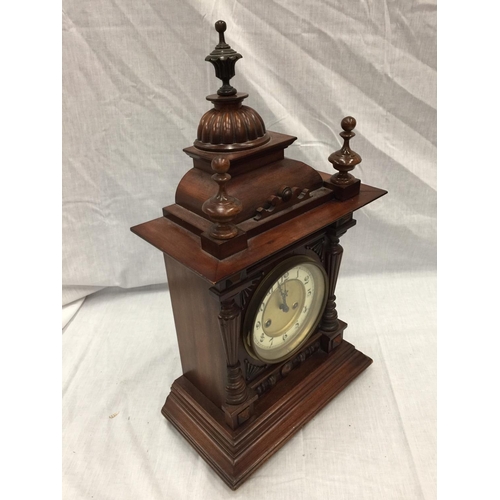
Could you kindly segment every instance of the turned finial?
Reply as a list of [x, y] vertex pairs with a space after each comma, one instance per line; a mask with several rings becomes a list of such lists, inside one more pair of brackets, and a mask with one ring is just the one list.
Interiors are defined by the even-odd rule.
[[223, 84], [216, 93], [221, 96], [231, 96], [236, 94], [237, 90], [230, 85], [230, 79], [235, 76], [235, 65], [238, 59], [242, 58], [242, 55], [233, 50], [225, 41], [224, 33], [227, 28], [225, 21], [220, 20], [215, 23], [215, 28], [219, 35], [219, 41], [214, 50], [204, 59], [213, 64], [216, 73], [216, 77], [222, 80]]
[[355, 152], [350, 149], [350, 140], [356, 135], [353, 131], [356, 125], [356, 121], [352, 116], [347, 116], [341, 122], [341, 126], [343, 130], [339, 135], [344, 139], [344, 143], [341, 149], [331, 154], [328, 159], [336, 170], [339, 172], [331, 176], [330, 181], [333, 184], [343, 186], [353, 183], [357, 181], [349, 172], [354, 169], [354, 167], [362, 161], [361, 157]]
[[218, 193], [206, 201], [202, 207], [203, 212], [207, 215], [214, 224], [210, 227], [209, 232], [210, 236], [216, 239], [225, 240], [230, 239], [236, 236], [238, 232], [237, 227], [230, 222], [242, 211], [242, 205], [240, 200], [227, 194], [226, 187], [227, 183], [232, 177], [227, 173], [230, 167], [230, 161], [226, 158], [218, 156], [211, 161], [211, 167], [216, 173], [211, 177], [219, 186]]
[[215, 28], [216, 30], [219, 34], [219, 44], [215, 47], [219, 49], [226, 48], [230, 48], [228, 44], [225, 42], [225, 38], [224, 34], [225, 30], [226, 32], [227, 26], [225, 22], [226, 21], [220, 20], [215, 23]]

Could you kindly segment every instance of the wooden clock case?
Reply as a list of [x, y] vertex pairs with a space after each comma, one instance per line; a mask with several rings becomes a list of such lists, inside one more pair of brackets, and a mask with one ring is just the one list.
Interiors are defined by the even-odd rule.
[[[202, 117], [194, 145], [183, 150], [193, 159], [193, 168], [187, 172], [178, 186], [174, 204], [163, 208], [163, 216], [132, 228], [133, 232], [163, 252], [166, 268], [183, 373], [173, 384], [162, 412], [228, 485], [235, 489], [373, 361], [342, 338], [347, 325], [336, 316], [335, 290], [343, 251], [338, 239], [355, 224], [353, 212], [384, 195], [386, 191], [362, 184], [348, 173], [362, 159], [349, 148], [356, 120], [349, 117], [342, 120], [344, 147], [328, 158], [338, 172], [334, 175], [322, 173], [301, 162], [285, 157], [284, 151], [297, 138], [267, 130], [258, 112], [242, 104], [247, 94], [237, 93], [228, 82], [234, 74], [234, 63], [241, 57], [226, 44], [224, 38], [225, 25], [220, 21], [215, 25], [220, 37], [218, 46], [207, 59], [214, 64], [224, 85], [217, 94], [206, 97], [215, 106]], [[297, 352], [282, 362], [268, 365], [251, 356], [244, 347], [242, 327], [249, 303], [260, 282], [277, 264], [294, 255], [306, 255], [322, 265], [328, 275], [328, 298], [320, 323]], [[220, 62], [232, 59], [232, 66], [217, 68]]]

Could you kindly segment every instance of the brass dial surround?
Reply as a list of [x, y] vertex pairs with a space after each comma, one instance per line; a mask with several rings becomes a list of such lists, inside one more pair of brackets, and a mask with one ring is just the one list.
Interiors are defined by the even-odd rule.
[[326, 305], [328, 280], [326, 273], [321, 264], [309, 257], [302, 255], [298, 255], [282, 261], [263, 278], [251, 299], [245, 317], [243, 331], [243, 339], [246, 350], [254, 358], [269, 364], [281, 362], [291, 356], [300, 349], [316, 328]]

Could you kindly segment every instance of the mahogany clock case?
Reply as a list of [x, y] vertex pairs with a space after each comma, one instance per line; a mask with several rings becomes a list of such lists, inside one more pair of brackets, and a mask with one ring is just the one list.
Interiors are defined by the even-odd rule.
[[[372, 364], [237, 490], [237, 495], [253, 498], [288, 497], [402, 499], [435, 497], [435, 89], [435, 4], [415, 9], [414, 2], [372, 3], [373, 9], [363, 9], [358, 2], [295, 2], [237, 3], [233, 12], [225, 1], [216, 3], [212, 18], [206, 16], [207, 2], [100, 2], [90, 9], [82, 2], [67, 0], [63, 15], [64, 96], [63, 155], [63, 303], [83, 303], [76, 315], [65, 305], [68, 323], [63, 335], [63, 492], [70, 498], [223, 498], [235, 495], [161, 412], [174, 380], [183, 376], [163, 253], [127, 229], [159, 217], [149, 232], [161, 240], [165, 229], [182, 248], [165, 247], [176, 264], [187, 251], [192, 265], [191, 282], [203, 274], [224, 282], [238, 254], [218, 260], [206, 251], [195, 257], [177, 237], [183, 226], [169, 223], [189, 210], [174, 203], [178, 181], [197, 163], [203, 163], [207, 176], [208, 199], [218, 190], [211, 164], [184, 154], [183, 148], [194, 151], [199, 119], [214, 104], [204, 98], [219, 88], [211, 64], [203, 61], [218, 41], [212, 22], [228, 13], [226, 39], [242, 56], [231, 84], [250, 96], [242, 102], [260, 113], [268, 131], [299, 138], [284, 150], [284, 156], [325, 173], [320, 182], [326, 182], [335, 172], [327, 156], [341, 146], [339, 121], [349, 114], [358, 120], [351, 146], [364, 160], [351, 174], [363, 181], [357, 200], [368, 195], [367, 185], [388, 189], [390, 194], [358, 211], [353, 200], [331, 200], [321, 219], [338, 220], [341, 205], [352, 211], [357, 224], [339, 239], [344, 251], [336, 293], [339, 318], [349, 324], [343, 338], [374, 360]], [[297, 227], [303, 235], [301, 218], [293, 218], [248, 239], [249, 253], [265, 261], [273, 237], [286, 249]], [[231, 163], [227, 194], [240, 197], [234, 185], [243, 182], [235, 170], [256, 161], [255, 156]], [[189, 239], [194, 246], [212, 223], [199, 213], [189, 212], [204, 225]], [[211, 293], [209, 299], [193, 308], [194, 321], [200, 308], [217, 307], [218, 296]], [[321, 232], [320, 222], [310, 213], [311, 232]], [[263, 394], [269, 401], [285, 378]], [[299, 377], [303, 370], [297, 365], [288, 376]], [[246, 381], [247, 365], [240, 355], [241, 370]], [[225, 360], [216, 359], [221, 371], [225, 376]], [[251, 218], [235, 225], [259, 223]], [[171, 219], [161, 213], [168, 204]], [[217, 343], [225, 356], [221, 337]]]
[[[219, 43], [206, 60], [212, 63], [223, 84], [215, 94], [206, 97], [214, 106], [201, 118], [194, 144], [183, 151], [193, 159], [193, 167], [184, 175], [176, 191], [175, 204], [163, 208], [163, 216], [132, 228], [133, 232], [163, 252], [169, 285], [183, 374], [174, 383], [161, 412], [231, 488], [236, 488], [373, 361], [343, 339], [347, 324], [338, 318], [335, 293], [343, 251], [339, 238], [356, 224], [353, 212], [386, 194], [384, 190], [365, 185], [350, 173], [362, 158], [350, 148], [357, 120], [346, 116], [341, 122], [343, 147], [329, 156], [335, 173], [323, 173], [304, 163], [285, 157], [285, 150], [297, 138], [267, 130], [259, 114], [243, 102], [249, 95], [237, 92], [230, 84], [239, 55], [224, 41], [225, 23], [218, 20]], [[291, 259], [308, 260], [323, 270], [325, 288], [315, 320], [291, 351], [268, 363], [253, 355], [249, 347], [247, 326], [254, 315], [253, 305], [261, 296], [261, 290], [282, 266]]]
[[[336, 315], [333, 293], [340, 266], [342, 252], [338, 238], [356, 224], [352, 212], [386, 193], [382, 190], [361, 185], [360, 195], [344, 202], [332, 201], [316, 208], [299, 218], [292, 218], [271, 230], [262, 233], [249, 240], [249, 251], [238, 252], [231, 259], [219, 260], [193, 245], [192, 234], [165, 217], [132, 228], [136, 233], [164, 252], [182, 366], [184, 375], [175, 381], [162, 412], [198, 451], [231, 488], [236, 488], [260, 465], [306, 423], [329, 401], [370, 364], [371, 360], [342, 339], [347, 324], [337, 319], [337, 327], [332, 331], [317, 330], [299, 352], [281, 363], [267, 365], [250, 357], [242, 341], [241, 326], [248, 304], [260, 281], [281, 261], [295, 255], [303, 255], [313, 259], [328, 270], [330, 290], [330, 310]], [[236, 322], [229, 333], [232, 338], [236, 364], [244, 378], [244, 402], [228, 405], [228, 362], [220, 323], [225, 301], [229, 296], [234, 299]], [[221, 279], [215, 284], [202, 276], [202, 272]], [[193, 314], [193, 302], [197, 308], [197, 314]]]

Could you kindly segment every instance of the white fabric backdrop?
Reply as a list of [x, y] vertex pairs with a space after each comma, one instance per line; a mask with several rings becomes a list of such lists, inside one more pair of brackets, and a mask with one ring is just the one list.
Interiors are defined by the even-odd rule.
[[357, 214], [361, 229], [350, 235], [354, 247], [365, 249], [344, 265], [344, 274], [435, 268], [436, 146], [435, 69], [435, 1], [304, 1], [236, 2], [140, 0], [65, 0], [63, 23], [63, 131], [63, 280], [66, 304], [103, 286], [135, 287], [166, 281], [161, 254], [128, 231], [130, 226], [161, 216], [161, 207], [173, 202], [176, 185], [192, 163], [181, 149], [192, 144], [201, 115], [211, 107], [204, 97], [219, 87], [213, 68], [204, 58], [219, 40], [212, 24], [220, 18], [228, 23], [227, 42], [244, 56], [236, 65], [235, 87], [250, 94], [246, 102], [260, 113], [269, 129], [299, 137], [286, 153], [323, 171], [333, 171], [326, 158], [340, 146], [340, 120], [350, 114], [358, 120], [357, 136], [351, 143], [364, 160], [356, 172], [364, 183], [386, 188], [390, 195]]
[[[69, 499], [242, 498], [435, 499], [435, 356], [436, 104], [436, 1], [304, 0], [251, 1], [63, 0], [63, 304], [67, 304], [63, 340], [64, 496]], [[192, 165], [181, 149], [192, 144], [200, 116], [210, 107], [203, 97], [219, 88], [212, 66], [203, 60], [218, 41], [212, 24], [220, 18], [228, 23], [227, 42], [244, 56], [236, 65], [235, 87], [251, 95], [246, 102], [260, 113], [269, 129], [299, 137], [286, 154], [324, 171], [332, 171], [327, 156], [339, 148], [340, 119], [351, 114], [358, 122], [353, 147], [364, 159], [356, 171], [362, 182], [387, 189], [390, 194], [355, 214], [359, 224], [341, 241], [345, 249], [338, 295], [339, 315], [350, 324], [346, 337], [375, 360], [366, 373], [328, 406], [236, 494], [230, 492], [158, 412], [180, 368], [167, 286], [120, 292], [107, 287], [129, 288], [166, 282], [161, 253], [128, 231], [130, 226], [161, 216], [161, 207], [173, 203], [176, 184]]]
[[373, 358], [374, 363], [316, 416], [234, 493], [219, 478], [160, 412], [172, 382], [182, 374], [169, 295], [165, 285], [123, 292], [107, 289], [89, 297], [63, 334], [63, 425], [63, 499], [68, 500], [210, 500], [214, 499], [305, 500], [431, 500], [436, 498], [436, 408], [435, 281], [433, 273], [420, 272], [343, 277], [338, 284], [338, 308], [340, 316], [350, 324], [344, 336], [359, 349]]

